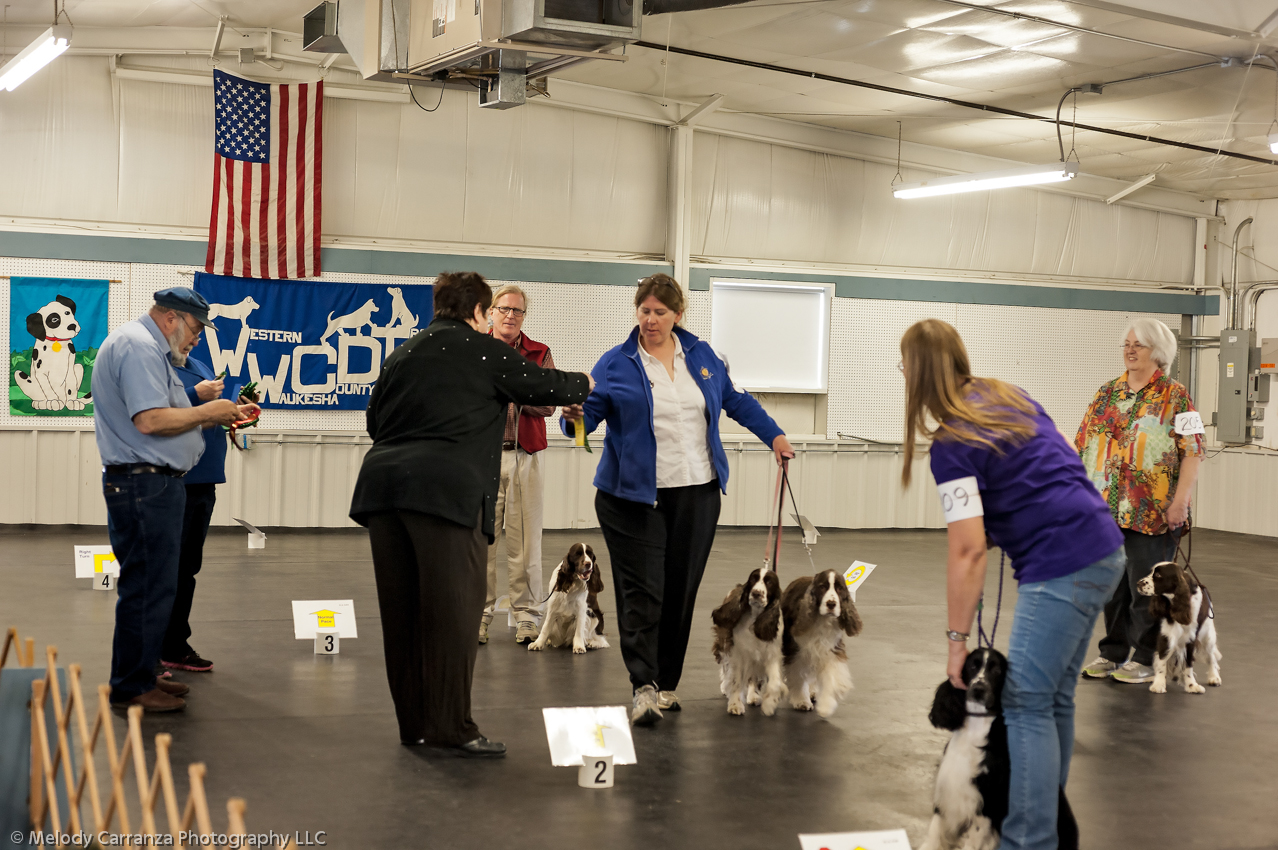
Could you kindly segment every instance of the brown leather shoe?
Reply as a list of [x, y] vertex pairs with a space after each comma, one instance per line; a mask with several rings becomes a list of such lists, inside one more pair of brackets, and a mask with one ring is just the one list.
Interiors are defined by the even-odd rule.
[[156, 685], [157, 689], [171, 696], [181, 697], [187, 694], [190, 690], [189, 686], [183, 683], [174, 680], [170, 678], [157, 678]]
[[126, 708], [135, 705], [140, 705], [147, 712], [157, 713], [178, 711], [185, 708], [186, 702], [181, 698], [167, 694], [157, 687], [150, 691], [126, 701], [112, 703], [113, 707]]

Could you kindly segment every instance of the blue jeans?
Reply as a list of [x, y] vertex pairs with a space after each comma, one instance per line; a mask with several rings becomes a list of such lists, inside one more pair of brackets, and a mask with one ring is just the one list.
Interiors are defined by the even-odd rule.
[[123, 702], [154, 689], [158, 664], [173, 605], [178, 579], [178, 563], [185, 502], [185, 486], [180, 479], [150, 472], [142, 475], [103, 475], [103, 490], [107, 507], [109, 538], [120, 567], [110, 681], [112, 702]]
[[1004, 716], [1007, 725], [1011, 773], [1008, 814], [1003, 824], [1000, 850], [1055, 850], [1057, 846], [1057, 816], [1058, 788], [1066, 784], [1074, 738], [1074, 692], [1098, 616], [1124, 572], [1126, 556], [1121, 547], [1111, 555], [1075, 573], [1050, 580], [1020, 585], [1010, 640], [1008, 674], [1003, 693]]

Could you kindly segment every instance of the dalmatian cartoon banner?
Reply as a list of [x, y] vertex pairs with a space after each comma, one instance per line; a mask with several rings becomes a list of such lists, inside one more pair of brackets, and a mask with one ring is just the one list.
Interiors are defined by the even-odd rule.
[[47, 278], [11, 277], [10, 282], [9, 307], [9, 344], [10, 348], [9, 389], [11, 415], [30, 416], [92, 416], [91, 376], [97, 351], [108, 332], [109, 281]]
[[427, 326], [433, 314], [431, 284], [405, 285], [261, 280], [196, 273], [193, 287], [210, 303], [210, 317], [216, 327], [207, 329], [190, 356], [210, 366], [216, 375], [224, 375], [228, 391], [255, 382], [265, 409], [364, 410], [385, 358], [399, 345]]

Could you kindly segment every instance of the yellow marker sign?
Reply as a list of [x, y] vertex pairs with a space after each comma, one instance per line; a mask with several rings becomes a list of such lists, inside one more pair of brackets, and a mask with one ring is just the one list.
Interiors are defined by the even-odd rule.
[[865, 566], [858, 566], [846, 573], [845, 580], [846, 584], [850, 586], [856, 582], [862, 575], [865, 571]]
[[594, 735], [599, 747], [603, 749], [606, 745], [604, 737], [604, 730], [613, 727], [601, 724], [595, 724], [595, 728]]
[[94, 573], [100, 573], [104, 571], [104, 565], [108, 562], [116, 562], [116, 557], [112, 554], [93, 554], [94, 566]]
[[310, 613], [317, 616], [317, 628], [336, 628], [335, 620], [336, 612], [326, 609]]

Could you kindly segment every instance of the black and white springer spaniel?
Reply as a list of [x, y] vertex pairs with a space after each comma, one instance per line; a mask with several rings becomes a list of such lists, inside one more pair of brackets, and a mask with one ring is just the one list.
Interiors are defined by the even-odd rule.
[[[958, 689], [947, 679], [937, 688], [929, 717], [933, 726], [953, 732], [938, 769], [934, 794], [934, 814], [920, 850], [996, 850], [1000, 844], [1002, 825], [1008, 810], [1010, 766], [1006, 726], [1002, 716], [1001, 696], [1007, 670], [1007, 658], [995, 649], [978, 648], [968, 656], [961, 675], [968, 690]], [[1058, 847], [1062, 850], [1078, 850], [1077, 826], [1062, 787], [1058, 799]]]
[[1196, 681], [1194, 669], [1196, 659], [1204, 659], [1207, 666], [1207, 685], [1218, 686], [1222, 684], [1219, 667], [1221, 655], [1218, 649], [1211, 600], [1205, 589], [1174, 562], [1160, 562], [1137, 585], [1138, 592], [1150, 598], [1150, 611], [1159, 621], [1159, 635], [1153, 664], [1155, 678], [1149, 689], [1155, 693], [1164, 694], [1169, 673], [1173, 682], [1181, 682], [1186, 693], [1204, 694], [1205, 688]]
[[844, 578], [837, 571], [819, 571], [815, 576], [797, 578], [787, 586], [782, 598], [782, 608], [784, 623], [783, 648], [786, 682], [792, 707], [796, 710], [812, 710], [814, 698], [817, 713], [824, 718], [833, 715], [840, 701], [854, 685], [847, 664], [844, 637], [856, 636], [862, 630], [862, 623], [848, 592]]
[[573, 654], [585, 654], [587, 650], [610, 647], [604, 633], [603, 614], [596, 597], [604, 587], [593, 549], [586, 543], [576, 543], [571, 546], [566, 556], [554, 570], [550, 578], [550, 592], [539, 637], [528, 646], [529, 651], [540, 651], [548, 645], [558, 647], [571, 643]]
[[746, 704], [760, 705], [764, 716], [772, 716], [786, 692], [782, 672], [784, 623], [781, 614], [781, 586], [775, 572], [766, 568], [752, 570], [745, 584], [736, 586], [712, 613], [714, 632], [713, 654], [720, 666], [721, 692], [728, 697], [728, 714], [744, 715]]

